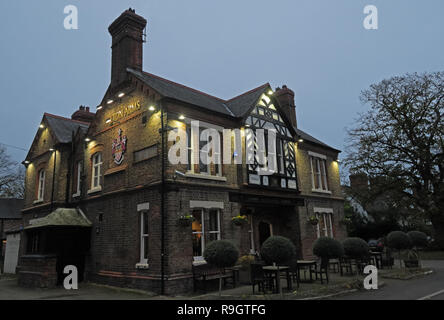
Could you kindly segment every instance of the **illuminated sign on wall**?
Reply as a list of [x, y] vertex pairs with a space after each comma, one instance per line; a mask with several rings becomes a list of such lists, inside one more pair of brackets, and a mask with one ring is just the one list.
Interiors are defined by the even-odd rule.
[[116, 111], [112, 114], [110, 119], [112, 123], [114, 123], [121, 119], [126, 117], [141, 109], [141, 103], [140, 101], [136, 101], [136, 102], [126, 105], [118, 107]]

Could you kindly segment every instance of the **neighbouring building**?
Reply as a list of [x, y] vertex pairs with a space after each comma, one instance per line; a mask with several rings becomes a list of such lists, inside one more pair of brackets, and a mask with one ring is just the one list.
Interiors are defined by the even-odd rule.
[[[110, 84], [95, 113], [83, 105], [69, 119], [45, 113], [26, 159], [26, 198], [23, 212], [24, 226], [19, 267], [19, 282], [24, 285], [51, 286], [62, 280], [64, 266], [71, 264], [77, 265], [83, 279], [113, 285], [143, 289], [168, 294], [187, 292], [193, 288], [192, 265], [204, 263], [203, 254], [206, 244], [216, 239], [229, 239], [237, 245], [243, 255], [256, 253], [269, 235], [281, 235], [289, 238], [297, 245], [299, 258], [311, 258], [313, 241], [321, 236], [345, 238], [345, 230], [339, 222], [343, 217], [343, 204], [337, 159], [339, 151], [314, 138], [297, 127], [294, 91], [284, 86], [275, 90], [267, 83], [229, 100], [224, 100], [146, 72], [142, 70], [144, 31], [147, 21], [130, 9], [124, 12], [108, 27], [112, 40], [112, 74]], [[236, 143], [241, 145], [242, 164], [206, 164], [202, 161], [191, 164], [171, 164], [167, 154], [180, 140], [168, 141], [168, 134], [177, 127], [187, 132], [187, 158], [206, 143], [192, 137], [190, 129], [192, 120], [199, 121], [200, 129], [211, 128], [222, 138], [224, 129], [240, 129], [241, 138], [224, 139], [222, 150], [230, 150], [228, 159], [238, 157]], [[257, 174], [258, 162], [246, 165], [245, 150], [255, 142], [252, 133], [261, 128], [277, 130], [276, 156], [278, 173], [268, 176]], [[240, 215], [248, 216], [248, 222], [240, 226], [233, 224], [232, 218]], [[319, 224], [313, 225], [308, 218], [318, 216]]]
[[22, 215], [21, 211], [24, 203], [23, 199], [7, 198], [0, 198], [0, 273], [15, 273], [19, 253], [20, 233], [22, 226]]

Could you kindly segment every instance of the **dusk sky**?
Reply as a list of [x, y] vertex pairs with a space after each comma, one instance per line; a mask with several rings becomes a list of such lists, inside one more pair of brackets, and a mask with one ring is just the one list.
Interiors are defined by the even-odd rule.
[[[411, 0], [293, 0], [264, 1], [260, 0], [226, 1], [193, 0], [187, 1], [144, 0], [136, 1], [98, 1], [51, 0], [31, 1], [0, 1], [0, 28], [1, 32], [0, 69], [1, 106], [0, 111], [0, 143], [29, 149], [44, 112], [70, 117], [80, 105], [89, 105], [93, 110], [99, 104], [110, 81], [111, 61], [111, 38], [107, 30], [110, 23], [129, 7], [148, 20], [147, 42], [144, 46], [144, 70], [224, 99], [228, 99], [268, 82], [275, 88], [285, 84], [295, 92], [299, 128], [337, 149], [344, 150], [345, 128], [351, 126], [358, 113], [367, 110], [359, 101], [360, 91], [386, 78], [410, 72], [444, 71], [444, 0], [415, 1]], [[71, 4], [78, 7], [79, 30], [64, 30], [64, 7]], [[366, 30], [363, 26], [365, 5], [374, 5], [378, 8], [379, 22], [378, 30]], [[16, 161], [22, 161], [28, 152], [8, 147], [8, 151]]]

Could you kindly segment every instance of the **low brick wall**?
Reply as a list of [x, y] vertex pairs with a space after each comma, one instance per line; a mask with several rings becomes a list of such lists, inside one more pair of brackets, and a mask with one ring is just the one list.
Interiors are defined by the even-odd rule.
[[17, 268], [18, 280], [18, 285], [25, 287], [52, 288], [56, 287], [57, 283], [57, 274], [56, 267], [57, 257], [54, 255], [24, 255], [19, 258], [19, 264]]

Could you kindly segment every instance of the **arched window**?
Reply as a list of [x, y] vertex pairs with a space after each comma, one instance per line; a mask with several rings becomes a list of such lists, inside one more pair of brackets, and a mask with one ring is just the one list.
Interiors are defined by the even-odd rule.
[[92, 160], [92, 172], [91, 187], [92, 189], [96, 189], [101, 187], [100, 183], [100, 179], [102, 171], [102, 163], [103, 165], [102, 158], [102, 152], [98, 152], [93, 155]]
[[43, 201], [44, 197], [45, 181], [45, 171], [46, 170], [42, 169], [38, 171], [38, 185], [37, 200], [39, 201]]

